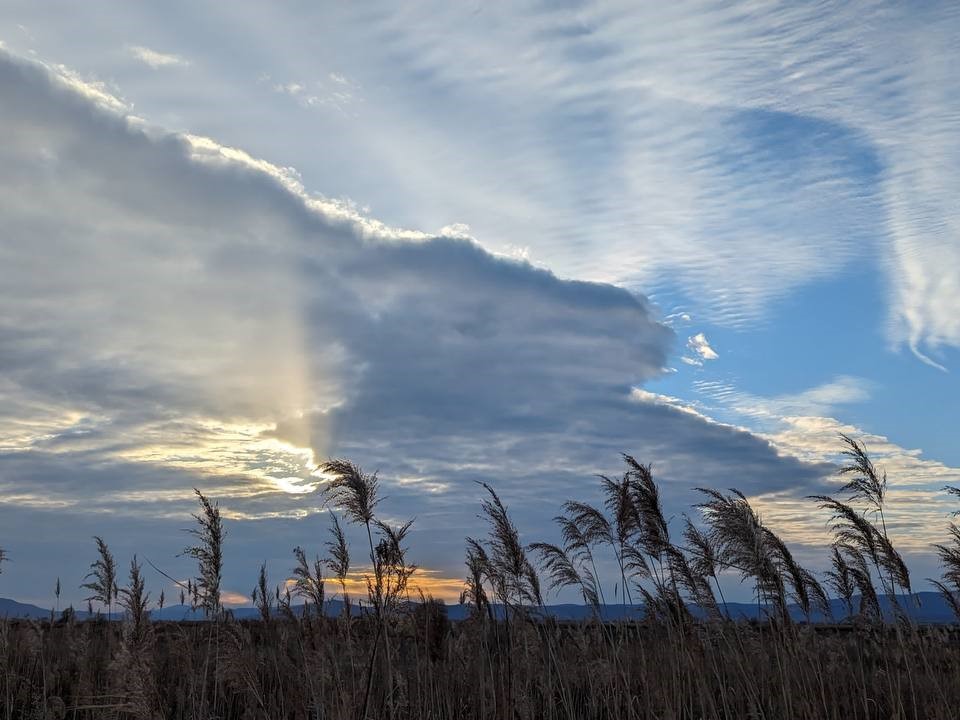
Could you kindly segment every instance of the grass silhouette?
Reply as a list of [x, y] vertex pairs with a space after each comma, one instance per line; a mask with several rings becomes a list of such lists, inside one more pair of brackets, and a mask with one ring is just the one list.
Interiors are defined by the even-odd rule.
[[[293, 594], [305, 603], [295, 612], [289, 588], [271, 590], [262, 565], [252, 597], [261, 619], [236, 621], [220, 602], [224, 530], [219, 508], [199, 492], [193, 545], [183, 552], [197, 560], [198, 575], [181, 587], [207, 621], [156, 622], [149, 619], [149, 597], [138, 560], [132, 559], [126, 585], [118, 588], [115, 562], [104, 540], [96, 538], [98, 556], [83, 587], [109, 612], [116, 600], [124, 615], [121, 623], [99, 616], [82, 622], [68, 609], [59, 620], [0, 620], [0, 718], [24, 718], [690, 718], [957, 718], [960, 704], [960, 626], [924, 626], [912, 621], [908, 606], [912, 591], [909, 572], [885, 527], [886, 476], [872, 464], [863, 444], [843, 435], [845, 484], [836, 495], [812, 498], [829, 516], [834, 535], [829, 569], [821, 580], [797, 562], [784, 541], [764, 523], [743, 492], [700, 488], [699, 521], [684, 516], [682, 532], [673, 537], [651, 467], [626, 454], [622, 478], [600, 477], [603, 508], [570, 499], [556, 518], [562, 543], [524, 543], [505, 503], [493, 487], [482, 483], [481, 511], [488, 524], [487, 537], [466, 538], [466, 577], [460, 601], [472, 608], [466, 619], [451, 623], [441, 602], [410, 592], [417, 569], [404, 546], [413, 521], [396, 528], [378, 519], [378, 480], [347, 460], [325, 462], [328, 501], [366, 531], [371, 567], [367, 577], [366, 613], [325, 614], [325, 570], [345, 601], [351, 550], [335, 513], [324, 557], [311, 560], [301, 547], [293, 549]], [[937, 585], [960, 621], [960, 527], [950, 522], [948, 543], [934, 546], [945, 570]], [[755, 591], [760, 620], [735, 622], [726, 613], [718, 576], [731, 569]], [[574, 588], [592, 612], [584, 622], [561, 622], [545, 613], [541, 576], [548, 590]], [[612, 554], [619, 578], [612, 596], [636, 608], [635, 618], [601, 622], [606, 599], [598, 567], [603, 553]], [[841, 601], [847, 616], [821, 625], [795, 621], [791, 606], [807, 618], [831, 613], [828, 591]], [[880, 598], [887, 598], [893, 621], [885, 619]]]

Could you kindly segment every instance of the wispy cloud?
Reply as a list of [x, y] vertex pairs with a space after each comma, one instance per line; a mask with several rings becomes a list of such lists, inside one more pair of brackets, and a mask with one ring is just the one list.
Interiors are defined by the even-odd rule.
[[[271, 86], [274, 92], [286, 95], [296, 100], [303, 108], [333, 108], [341, 112], [346, 112], [348, 107], [363, 100], [359, 93], [359, 88], [348, 80], [345, 76], [335, 73], [330, 73], [326, 79], [312, 82], [300, 81], [274, 82]], [[260, 77], [260, 82], [272, 82], [270, 76], [266, 74]]]
[[[941, 490], [944, 484], [960, 484], [960, 470], [925, 456], [921, 449], [902, 447], [884, 436], [836, 418], [844, 406], [868, 401], [871, 391], [871, 384], [857, 377], [839, 376], [830, 381], [797, 393], [763, 397], [742, 391], [730, 384], [713, 381], [694, 381], [694, 387], [705, 400], [687, 404], [678, 399], [659, 395], [657, 402], [674, 404], [708, 416], [722, 415], [735, 425], [749, 425], [781, 452], [809, 463], [838, 463], [844, 459], [839, 454], [841, 433], [854, 437], [866, 444], [873, 460], [888, 472], [890, 485], [888, 511], [898, 531], [898, 543], [920, 554], [928, 553], [930, 544], [941, 540], [947, 515], [955, 508]], [[825, 542], [827, 534], [811, 522], [811, 506], [805, 499], [789, 492], [774, 491], [760, 494], [759, 500], [766, 517], [798, 541], [813, 545]], [[844, 482], [836, 476], [830, 491], [834, 491]]]
[[[137, 88], [149, 99], [172, 102], [185, 127], [230, 126], [232, 135], [269, 148], [275, 157], [295, 157], [307, 176], [332, 195], [346, 192], [403, 227], [432, 231], [455, 222], [469, 223], [480, 242], [496, 253], [518, 243], [561, 276], [614, 282], [680, 302], [702, 321], [742, 327], [765, 321], [792, 292], [821, 280], [885, 273], [886, 317], [866, 319], [886, 326], [890, 340], [942, 365], [941, 349], [960, 346], [957, 220], [960, 85], [952, 67], [960, 10], [952, 4], [774, 5], [703, 3], [662, 6], [622, 2], [520, 5], [504, 3], [476, 14], [470, 6], [423, 1], [302, 8], [296, 13], [242, 1], [222, 47], [249, 46], [241, 62], [224, 62], [206, 39], [218, 20], [209, 7], [199, 3], [187, 20], [169, 19], [191, 57], [210, 57], [203, 76], [172, 101], [168, 89]], [[290, 113], [288, 103], [268, 104], [252, 77], [268, 72], [278, 85], [303, 84], [295, 102], [344, 111], [324, 113], [319, 133], [316, 114]], [[147, 47], [162, 46], [162, 34], [150, 34], [157, 14], [120, 2], [113, 7]], [[121, 29], [89, 26], [75, 42], [95, 65], [104, 40], [122, 45]], [[21, 10], [10, 24], [82, 26], [83, 10], [66, 8], [55, 19]], [[253, 103], [261, 125], [276, 130], [261, 138], [242, 118]], [[187, 102], [187, 98], [214, 96], [217, 103]]]
[[561, 274], [686, 293], [699, 317], [738, 327], [762, 320], [774, 301], [813, 281], [855, 272], [876, 261], [888, 273], [890, 337], [917, 350], [960, 344], [960, 278], [954, 198], [960, 188], [958, 115], [960, 87], [950, 67], [960, 14], [952, 5], [806, 7], [699, 5], [639, 8], [635, 3], [487, 9], [479, 18], [470, 9], [420, 2], [372, 15], [344, 13], [337, 27], [349, 27], [351, 40], [375, 49], [351, 69], [405, 89], [402, 96], [384, 93], [376, 104], [378, 117], [366, 119], [351, 131], [369, 141], [387, 125], [402, 129], [403, 141], [387, 148], [374, 144], [392, 166], [408, 171], [414, 157], [434, 156], [436, 148], [456, 145], [473, 172], [465, 185], [459, 163], [436, 163], [419, 187], [432, 208], [440, 197], [449, 212], [470, 223], [479, 238], [523, 238], [534, 257], [545, 258]]
[[189, 61], [182, 57], [174, 54], [160, 52], [143, 46], [135, 45], [127, 45], [126, 49], [129, 55], [152, 68], [157, 69], [169, 67], [186, 67], [190, 65]]
[[864, 402], [870, 398], [871, 384], [860, 378], [840, 375], [825, 383], [797, 393], [783, 394], [770, 397], [762, 397], [743, 391], [728, 383], [710, 380], [694, 380], [693, 387], [698, 394], [736, 412], [742, 416], [760, 420], [770, 418], [779, 419], [785, 416], [810, 415], [830, 415], [846, 405]]
[[[686, 346], [696, 357], [691, 359], [699, 365], [702, 361], [710, 361], [719, 359], [719, 355], [710, 345], [704, 333], [702, 332], [688, 338]], [[681, 358], [688, 362], [691, 358]]]

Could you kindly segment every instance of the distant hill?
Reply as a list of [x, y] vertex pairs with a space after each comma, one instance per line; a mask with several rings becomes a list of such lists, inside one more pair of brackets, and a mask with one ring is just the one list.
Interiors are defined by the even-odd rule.
[[[898, 596], [899, 601], [908, 611], [913, 620], [919, 623], [938, 624], [948, 624], [956, 621], [946, 601], [939, 593], [922, 592], [911, 596]], [[51, 618], [51, 610], [5, 598], [0, 598], [0, 617], [46, 619]], [[204, 620], [203, 612], [183, 605], [177, 605], [151, 611], [151, 619], [164, 621]], [[591, 612], [587, 606], [576, 604], [559, 604], [546, 606], [546, 612], [559, 620], [575, 621], [590, 618]], [[735, 619], [753, 620], [766, 615], [766, 607], [748, 603], [729, 603], [721, 607]], [[607, 605], [602, 608], [602, 617], [606, 620], [638, 619], [643, 615], [643, 605]], [[461, 620], [468, 616], [470, 610], [467, 605], [446, 605], [448, 617], [452, 620]], [[254, 619], [259, 617], [259, 611], [252, 607], [236, 607], [230, 609], [235, 619]], [[330, 600], [325, 605], [325, 613], [329, 616], [337, 616], [343, 613], [343, 603], [338, 600]], [[832, 599], [831, 604], [834, 614], [834, 620], [842, 620], [844, 615], [841, 601]], [[790, 606], [791, 617], [800, 622], [805, 619], [802, 612], [795, 606]], [[892, 619], [888, 598], [881, 598], [881, 605], [886, 617]], [[831, 620], [819, 613], [813, 613], [810, 619], [814, 622], [822, 622]], [[76, 610], [76, 617], [81, 620], [88, 618], [88, 612]], [[300, 616], [303, 612], [303, 605], [293, 606], [294, 613]], [[695, 605], [691, 607], [695, 615], [704, 616], [703, 611]], [[355, 616], [363, 611], [355, 603], [351, 609]], [[114, 612], [111, 618], [120, 619], [122, 613]], [[854, 606], [858, 606], [859, 598], [854, 598]], [[502, 616], [502, 608], [497, 608], [497, 614]]]
[[5, 598], [0, 598], [0, 617], [13, 618], [49, 618], [51, 614], [50, 608], [45, 610], [39, 607], [33, 605], [21, 603], [11, 599]]

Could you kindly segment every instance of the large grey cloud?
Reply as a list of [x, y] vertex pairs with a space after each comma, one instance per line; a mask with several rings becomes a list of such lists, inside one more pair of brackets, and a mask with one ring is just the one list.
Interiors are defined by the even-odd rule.
[[[415, 553], [426, 566], [457, 574], [463, 534], [478, 531], [476, 479], [496, 483], [531, 536], [546, 532], [549, 519], [568, 496], [595, 497], [594, 471], [618, 472], [618, 453], [625, 450], [656, 463], [672, 510], [690, 499], [689, 487], [702, 484], [803, 493], [819, 485], [826, 467], [780, 456], [765, 440], [674, 407], [640, 402], [630, 389], [660, 375], [675, 340], [643, 297], [613, 286], [559, 279], [544, 269], [489, 254], [467, 237], [423, 235], [391, 229], [340, 204], [307, 194], [293, 173], [203, 138], [171, 134], [125, 117], [118, 103], [58, 71], [0, 53], [0, 219], [0, 351], [4, 372], [0, 387], [0, 517], [9, 536], [0, 539], [17, 560], [8, 573], [27, 596], [42, 597], [41, 566], [52, 576], [62, 571], [48, 556], [57, 541], [70, 548], [61, 561], [73, 563], [93, 528], [129, 551], [166, 552], [171, 567], [187, 573], [185, 562], [175, 560], [195, 484], [219, 497], [232, 523], [227, 585], [242, 592], [256, 571], [250, 557], [269, 558], [278, 574], [293, 542], [318, 545], [323, 524], [312, 464], [326, 455], [343, 454], [382, 470], [389, 517], [418, 516]], [[29, 526], [51, 529], [41, 545], [31, 540]]]

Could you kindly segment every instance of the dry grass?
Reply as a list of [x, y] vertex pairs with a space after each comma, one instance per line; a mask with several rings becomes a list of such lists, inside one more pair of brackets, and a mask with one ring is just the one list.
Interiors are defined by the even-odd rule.
[[[910, 591], [910, 577], [883, 522], [886, 477], [872, 465], [863, 446], [844, 436], [844, 497], [814, 498], [831, 515], [836, 538], [824, 584], [796, 562], [786, 544], [762, 520], [742, 493], [703, 489], [700, 524], [686, 517], [679, 541], [671, 535], [652, 470], [628, 455], [622, 479], [600, 478], [605, 509], [570, 500], [556, 519], [563, 544], [524, 543], [504, 501], [486, 484], [481, 509], [490, 526], [487, 538], [467, 538], [466, 577], [462, 600], [473, 607], [468, 621], [450, 623], [443, 605], [427, 598], [409, 604], [409, 584], [416, 571], [404, 547], [411, 523], [395, 528], [377, 519], [377, 477], [342, 459], [323, 466], [333, 479], [327, 494], [348, 520], [366, 528], [372, 571], [367, 579], [368, 613], [359, 617], [323, 615], [325, 568], [344, 594], [351, 553], [335, 514], [325, 560], [294, 548], [295, 593], [313, 607], [295, 615], [289, 591], [270, 593], [264, 566], [252, 595], [262, 619], [238, 622], [220, 610], [219, 591], [223, 530], [218, 508], [198, 492], [197, 545], [184, 551], [198, 560], [198, 579], [187, 582], [187, 596], [211, 618], [204, 622], [150, 622], [144, 578], [134, 557], [126, 588], [117, 589], [114, 559], [100, 538], [87, 589], [108, 609], [116, 599], [125, 612], [124, 622], [76, 621], [70, 612], [59, 622], [0, 620], [0, 718], [424, 718], [684, 718], [957, 718], [960, 714], [960, 627], [917, 627], [895, 602], [896, 589]], [[736, 569], [770, 612], [762, 623], [730, 622], [713, 596], [719, 571]], [[642, 619], [610, 623], [598, 622], [605, 599], [596, 557], [612, 552], [619, 574], [615, 596], [644, 598]], [[544, 616], [540, 572], [551, 589], [574, 587], [594, 612], [592, 621], [562, 624]], [[946, 569], [940, 588], [960, 616], [960, 529], [950, 524], [950, 544], [935, 547]], [[827, 606], [826, 586], [856, 615], [841, 625], [795, 624], [786, 608], [792, 603], [808, 615]], [[896, 624], [882, 623], [879, 597], [884, 593], [898, 612]], [[695, 620], [690, 604], [706, 610], [709, 621]]]
[[[505, 625], [486, 622], [447, 623], [432, 605], [398, 619], [391, 628], [390, 656], [380, 649], [367, 706], [367, 717], [432, 718], [956, 718], [960, 701], [960, 636], [955, 628], [917, 628], [902, 638], [893, 627], [785, 627], [773, 625], [691, 624], [679, 635], [665, 624], [514, 624], [508, 646]], [[97, 622], [55, 624], [11, 620], [0, 625], [0, 716], [4, 717], [323, 718], [358, 718], [366, 699], [363, 669], [377, 640], [377, 619], [328, 619], [310, 615], [307, 619], [210, 623], [155, 623], [144, 646], [130, 641], [125, 624]], [[53, 707], [63, 707], [66, 714], [43, 713]]]

